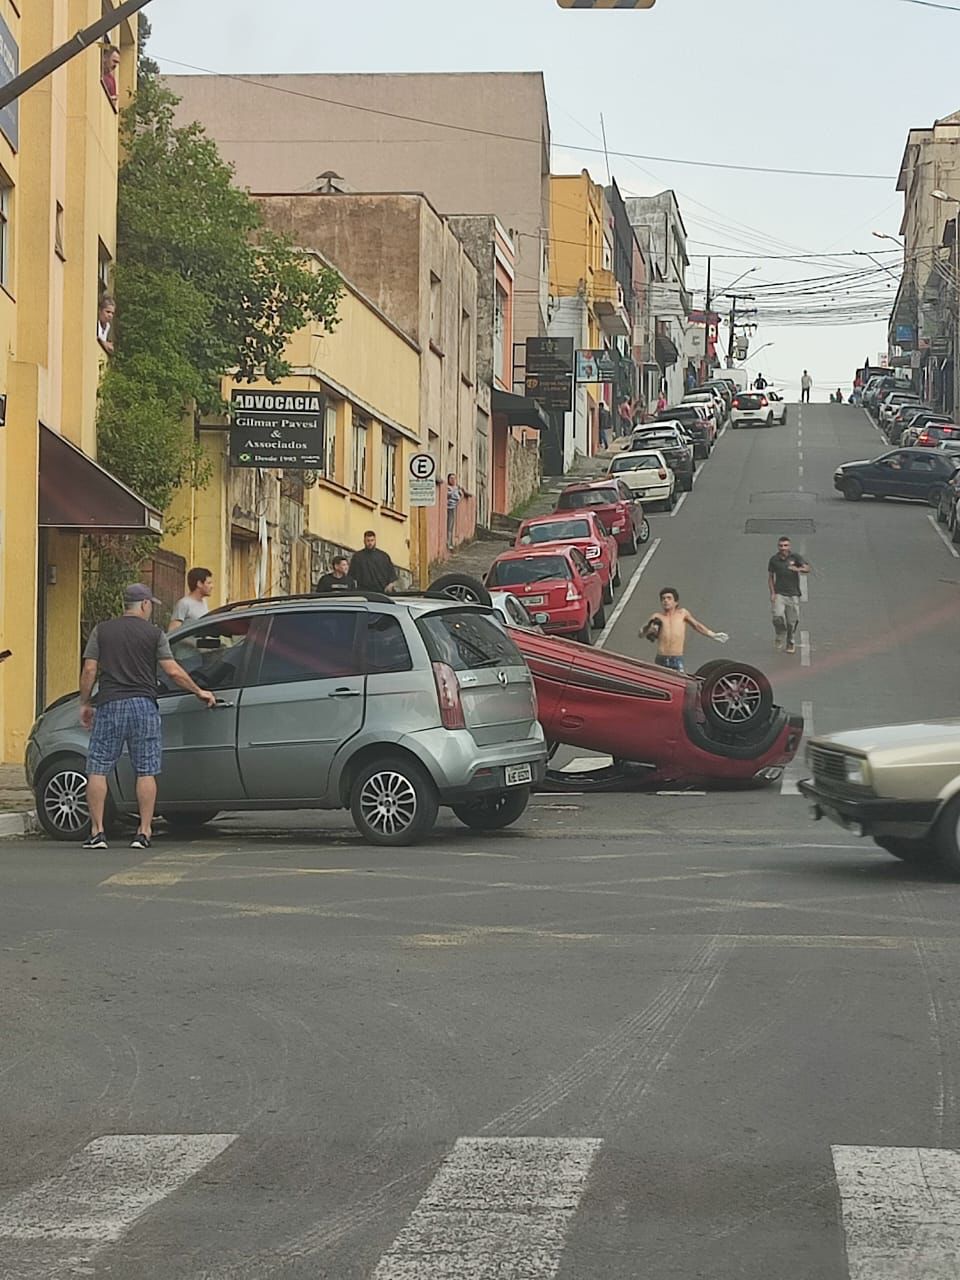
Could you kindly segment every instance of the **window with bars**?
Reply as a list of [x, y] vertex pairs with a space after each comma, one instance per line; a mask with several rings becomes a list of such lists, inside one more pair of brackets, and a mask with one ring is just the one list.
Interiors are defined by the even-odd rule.
[[338, 406], [337, 402], [328, 400], [325, 405], [324, 418], [324, 436], [323, 445], [324, 467], [324, 477], [332, 481], [337, 481], [336, 466], [336, 447]]
[[353, 423], [352, 488], [356, 494], [367, 494], [367, 475], [368, 421], [354, 414]]
[[0, 170], [0, 285], [7, 289], [11, 288], [12, 280], [11, 210], [13, 187], [6, 175]]
[[398, 506], [398, 496], [397, 491], [399, 444], [397, 437], [385, 430], [382, 437], [381, 460], [381, 504], [396, 510]]

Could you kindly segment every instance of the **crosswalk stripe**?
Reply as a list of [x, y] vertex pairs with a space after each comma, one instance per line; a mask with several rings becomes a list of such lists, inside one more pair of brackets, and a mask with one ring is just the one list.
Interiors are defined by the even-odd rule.
[[557, 1273], [568, 1227], [580, 1203], [593, 1162], [602, 1144], [600, 1139], [460, 1138], [394, 1243], [380, 1259], [373, 1280], [483, 1280], [494, 1275], [500, 1280], [551, 1280]]
[[955, 1280], [960, 1272], [960, 1151], [917, 1148], [835, 1146], [831, 1149], [840, 1193], [850, 1280]]
[[89, 1242], [100, 1246], [116, 1242], [144, 1212], [172, 1193], [230, 1146], [238, 1135], [228, 1134], [112, 1135], [97, 1138], [75, 1154], [59, 1172], [32, 1185], [0, 1208], [0, 1240]]

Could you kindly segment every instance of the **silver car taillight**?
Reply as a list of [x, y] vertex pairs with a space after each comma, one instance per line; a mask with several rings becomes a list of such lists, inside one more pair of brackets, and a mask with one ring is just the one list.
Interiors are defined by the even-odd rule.
[[442, 725], [447, 729], [454, 730], [466, 728], [459, 683], [456, 674], [448, 664], [441, 662], [433, 662], [432, 666], [436, 685]]

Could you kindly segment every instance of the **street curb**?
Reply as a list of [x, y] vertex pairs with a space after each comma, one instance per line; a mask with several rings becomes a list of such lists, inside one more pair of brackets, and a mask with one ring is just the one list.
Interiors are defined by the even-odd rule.
[[36, 813], [32, 811], [23, 811], [21, 812], [0, 814], [0, 839], [21, 837], [27, 835], [38, 834], [40, 828]]

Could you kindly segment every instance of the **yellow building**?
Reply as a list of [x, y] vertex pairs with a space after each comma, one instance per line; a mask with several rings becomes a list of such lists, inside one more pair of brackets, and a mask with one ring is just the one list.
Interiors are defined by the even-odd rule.
[[[98, 298], [111, 287], [111, 266], [115, 254], [118, 157], [118, 109], [130, 100], [136, 77], [136, 27], [127, 21], [111, 35], [121, 52], [115, 105], [101, 80], [101, 49], [87, 49], [21, 97], [15, 108], [0, 113], [0, 343], [0, 392], [6, 397], [4, 426], [0, 427], [0, 648], [13, 650], [12, 658], [0, 666], [0, 756], [6, 760], [22, 760], [26, 737], [38, 707], [76, 686], [79, 664], [82, 533], [87, 532], [137, 532], [159, 527], [159, 517], [96, 465], [96, 400], [103, 354], [97, 335]], [[111, 0], [53, 0], [27, 5], [0, 0], [0, 79], [34, 63], [111, 7]]]
[[[292, 391], [318, 398], [323, 417], [323, 466], [315, 472], [267, 470], [231, 466], [227, 419], [203, 422], [200, 429], [200, 442], [211, 473], [204, 488], [181, 490], [167, 515], [166, 552], [178, 558], [180, 575], [193, 564], [212, 569], [216, 580], [212, 603], [308, 591], [336, 553], [362, 547], [364, 531], [370, 527], [407, 582], [415, 568], [416, 540], [408, 511], [407, 464], [419, 441], [420, 349], [355, 287], [345, 280], [337, 327], [329, 334], [309, 327], [292, 336], [285, 353], [293, 373], [278, 383], [239, 384], [242, 391]], [[225, 378], [222, 392], [227, 402], [238, 384]]]

